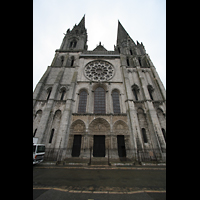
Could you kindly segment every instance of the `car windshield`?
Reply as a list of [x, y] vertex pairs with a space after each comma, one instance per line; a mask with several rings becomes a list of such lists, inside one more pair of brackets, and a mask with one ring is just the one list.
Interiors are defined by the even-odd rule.
[[37, 153], [45, 152], [45, 146], [38, 146], [37, 149]]

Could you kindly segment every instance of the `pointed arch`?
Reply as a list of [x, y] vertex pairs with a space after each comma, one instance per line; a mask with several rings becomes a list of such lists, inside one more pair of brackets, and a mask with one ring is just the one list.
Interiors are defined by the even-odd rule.
[[86, 125], [85, 125], [84, 121], [83, 121], [80, 119], [79, 119], [75, 121], [71, 124], [70, 128], [70, 132], [73, 133], [79, 133], [80, 134], [81, 133], [85, 133], [86, 129]]
[[56, 118], [61, 118], [61, 110], [59, 109], [55, 111], [53, 119]]
[[124, 122], [125, 121], [119, 120], [115, 122], [113, 126], [113, 132], [118, 133], [124, 133], [122, 134], [127, 133], [128, 133], [129, 127], [128, 129], [128, 125]]
[[132, 91], [136, 101], [138, 100], [139, 88], [140, 87], [136, 84], [132, 85]]
[[108, 121], [102, 118], [97, 118], [93, 120], [89, 125], [88, 129], [90, 133], [94, 134], [98, 133], [99, 135], [99, 133], [105, 135], [105, 134], [110, 132], [110, 125]]
[[59, 91], [60, 91], [61, 95], [60, 93], [60, 100], [64, 100], [65, 95], [67, 90], [66, 87], [62, 86]]
[[140, 114], [145, 114], [144, 109], [140, 107], [137, 109], [137, 113]]

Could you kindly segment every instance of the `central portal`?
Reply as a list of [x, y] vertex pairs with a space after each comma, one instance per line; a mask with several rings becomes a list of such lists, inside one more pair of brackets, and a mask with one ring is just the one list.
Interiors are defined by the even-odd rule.
[[105, 135], [94, 135], [94, 139], [93, 152], [93, 157], [105, 157]]

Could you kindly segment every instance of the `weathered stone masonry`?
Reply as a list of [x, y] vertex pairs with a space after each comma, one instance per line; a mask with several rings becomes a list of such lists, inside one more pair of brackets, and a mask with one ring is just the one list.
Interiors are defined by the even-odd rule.
[[165, 160], [166, 148], [166, 94], [165, 89], [153, 64], [142, 43], [134, 42], [123, 27], [119, 21], [118, 25], [117, 42], [114, 51], [107, 51], [101, 43], [92, 51], [87, 51], [87, 31], [85, 27], [85, 15], [77, 26], [76, 24], [72, 30], [68, 29], [63, 39], [60, 49], [57, 49], [51, 65], [47, 69], [35, 88], [33, 95], [33, 136], [38, 138], [38, 142], [46, 144], [46, 148], [63, 148], [62, 159], [69, 158], [73, 156], [77, 156], [81, 158], [89, 158], [89, 149], [92, 148], [94, 157], [101, 155], [107, 157], [109, 148], [110, 158], [118, 158], [122, 156], [132, 159], [138, 159], [137, 151], [148, 151], [152, 152], [152, 148], [158, 150], [161, 160]]

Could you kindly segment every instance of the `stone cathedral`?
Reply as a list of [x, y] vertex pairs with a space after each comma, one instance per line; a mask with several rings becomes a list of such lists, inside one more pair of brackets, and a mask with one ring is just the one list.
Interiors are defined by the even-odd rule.
[[46, 144], [46, 151], [54, 149], [62, 149], [61, 160], [74, 157], [78, 157], [83, 159], [91, 157], [108, 157], [108, 152], [110, 159], [117, 159], [124, 157], [133, 160], [138, 160], [141, 152], [145, 152], [147, 156], [155, 157], [159, 157], [160, 160], [165, 161], [166, 155], [166, 91], [152, 62], [144, 47], [143, 43], [135, 43], [118, 20], [117, 40], [113, 51], [108, 51], [101, 43], [93, 50], [88, 50], [87, 41], [87, 30], [85, 27], [85, 15], [81, 20], [79, 24], [74, 26], [72, 30], [68, 29], [65, 34], [62, 42], [60, 48], [55, 50], [55, 55], [52, 62], [38, 83], [33, 94], [33, 137], [38, 137], [38, 143]]

